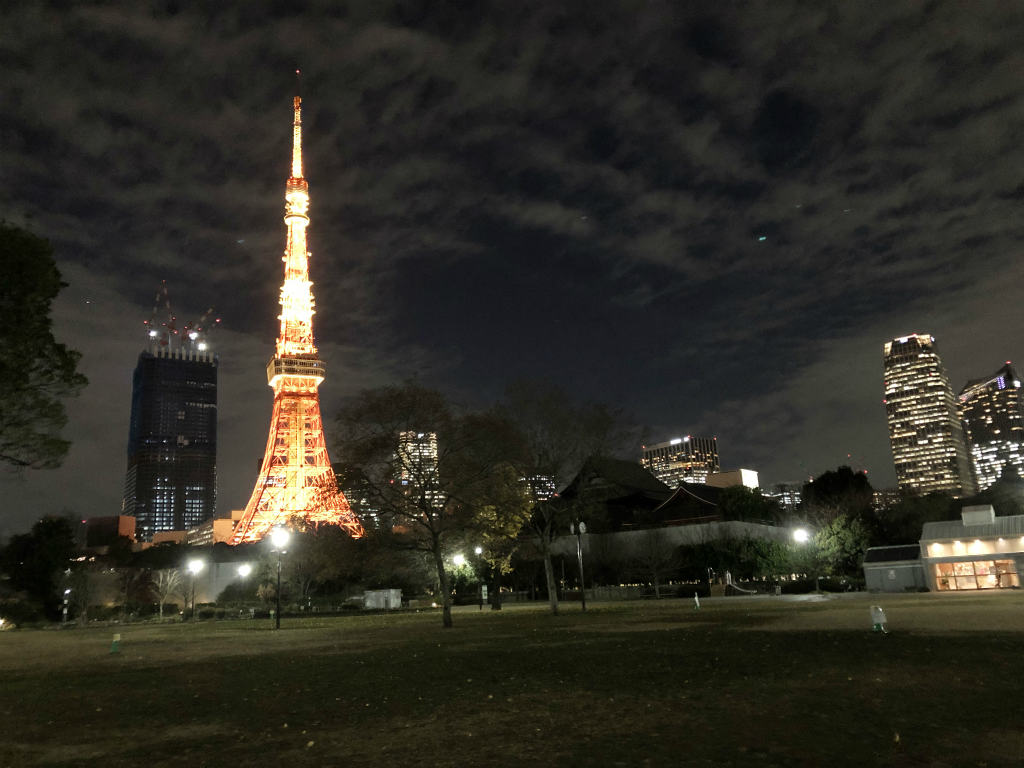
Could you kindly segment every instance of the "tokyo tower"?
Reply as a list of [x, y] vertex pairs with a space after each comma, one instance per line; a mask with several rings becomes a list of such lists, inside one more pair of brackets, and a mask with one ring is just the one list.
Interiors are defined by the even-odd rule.
[[309, 277], [306, 238], [309, 205], [308, 184], [303, 177], [301, 135], [301, 98], [294, 98], [292, 170], [286, 184], [284, 220], [287, 226], [287, 243], [284, 255], [284, 280], [281, 292], [280, 330], [274, 357], [267, 366], [268, 382], [275, 394], [268, 441], [259, 476], [244, 513], [233, 531], [232, 544], [259, 541], [274, 527], [298, 518], [315, 525], [326, 523], [341, 525], [352, 537], [362, 537], [363, 528], [339, 489], [328, 457], [317, 390], [325, 375], [325, 365], [318, 355], [314, 340], [312, 322], [314, 304]]

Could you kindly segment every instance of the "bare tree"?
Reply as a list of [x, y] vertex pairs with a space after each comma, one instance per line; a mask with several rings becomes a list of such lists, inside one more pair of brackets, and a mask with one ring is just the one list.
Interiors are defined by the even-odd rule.
[[678, 560], [675, 547], [669, 542], [663, 529], [647, 529], [639, 533], [637, 544], [631, 559], [633, 567], [644, 580], [650, 580], [654, 586], [656, 599], [661, 599], [661, 585], [664, 579], [678, 568]]
[[[498, 410], [519, 430], [519, 445], [514, 461], [518, 473], [536, 488], [542, 487], [536, 480], [544, 479], [558, 488], [564, 488], [591, 455], [608, 454], [620, 435], [622, 416], [603, 404], [575, 404], [562, 389], [551, 384], [534, 382], [518, 382], [509, 387]], [[557, 615], [559, 609], [558, 596], [551, 549], [555, 537], [569, 533], [569, 524], [585, 518], [587, 511], [580, 500], [568, 502], [557, 499], [547, 499], [538, 494], [529, 526], [543, 561], [551, 612]]]
[[435, 566], [444, 627], [452, 627], [450, 579], [445, 560], [453, 546], [461, 542], [466, 532], [480, 526], [483, 511], [494, 506], [496, 499], [508, 497], [502, 486], [511, 475], [501, 458], [506, 442], [493, 415], [458, 414], [439, 392], [408, 383], [402, 386], [389, 386], [361, 392], [339, 415], [338, 426], [341, 437], [337, 448], [344, 465], [362, 472], [363, 487], [383, 519], [391, 521], [391, 530], [379, 533], [382, 540], [427, 554]]
[[181, 589], [183, 582], [180, 570], [176, 569], [162, 569], [155, 572], [152, 579], [152, 589], [158, 601], [159, 607], [159, 617], [162, 622], [164, 615], [164, 605], [171, 596], [182, 596]]

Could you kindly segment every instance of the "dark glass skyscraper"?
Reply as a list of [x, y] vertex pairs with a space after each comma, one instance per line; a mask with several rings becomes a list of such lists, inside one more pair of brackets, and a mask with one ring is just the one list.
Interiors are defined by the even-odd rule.
[[1022, 418], [1021, 381], [1011, 363], [1007, 362], [1000, 370], [988, 377], [968, 382], [959, 394], [964, 426], [967, 436], [976, 477], [981, 490], [988, 488], [998, 479], [1008, 464], [1014, 467], [1024, 476], [1024, 418]]
[[215, 515], [216, 494], [217, 357], [211, 353], [195, 349], [156, 346], [140, 354], [134, 376], [125, 486], [122, 514], [136, 517], [136, 535], [139, 540], [150, 541], [156, 531], [187, 530]]

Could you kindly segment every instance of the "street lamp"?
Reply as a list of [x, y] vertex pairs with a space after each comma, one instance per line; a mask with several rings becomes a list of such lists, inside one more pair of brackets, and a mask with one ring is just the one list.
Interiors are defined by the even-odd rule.
[[[792, 538], [798, 544], [802, 545], [807, 543], [810, 541], [811, 537], [810, 531], [806, 528], [798, 528], [793, 531]], [[820, 574], [816, 574], [815, 579], [815, 591], [820, 593]]]
[[483, 611], [483, 605], [487, 598], [487, 586], [484, 579], [481, 579], [479, 574], [481, 569], [481, 557], [483, 553], [483, 547], [478, 545], [474, 549], [474, 553], [477, 559], [476, 570], [478, 579], [480, 579], [478, 587], [478, 592], [479, 610]]
[[251, 573], [252, 569], [251, 565], [247, 563], [243, 563], [238, 566], [237, 569], [238, 576], [243, 579], [248, 577]]
[[204, 562], [199, 559], [193, 559], [188, 562], [187, 569], [190, 573], [192, 578], [191, 589], [191, 619], [194, 623], [196, 619], [195, 610], [196, 582], [196, 578], [198, 574], [204, 567]]
[[458, 553], [453, 556], [452, 561], [455, 567], [462, 567], [466, 562], [465, 556], [460, 553]]
[[281, 602], [280, 598], [281, 588], [281, 579], [282, 557], [286, 546], [290, 538], [290, 532], [285, 528], [280, 526], [273, 529], [270, 536], [274, 551], [278, 552], [275, 624], [275, 629], [280, 629], [280, 624]]
[[580, 585], [582, 610], [586, 612], [586, 601], [583, 562], [582, 545], [582, 535], [586, 533], [586, 524], [581, 521], [574, 524], [570, 523], [570, 532], [575, 534], [577, 538], [577, 554]]

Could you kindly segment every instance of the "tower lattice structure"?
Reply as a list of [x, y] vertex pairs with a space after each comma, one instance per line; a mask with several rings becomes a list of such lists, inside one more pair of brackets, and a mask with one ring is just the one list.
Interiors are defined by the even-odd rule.
[[294, 105], [292, 169], [286, 184], [285, 222], [287, 227], [287, 245], [284, 254], [284, 280], [281, 292], [280, 331], [274, 356], [267, 366], [268, 383], [274, 390], [274, 404], [266, 451], [255, 487], [244, 513], [233, 531], [233, 544], [260, 540], [275, 526], [297, 518], [316, 525], [325, 523], [341, 525], [353, 537], [363, 536], [363, 528], [340, 490], [328, 456], [318, 396], [318, 387], [325, 377], [325, 366], [315, 346], [312, 324], [314, 304], [309, 277], [306, 241], [309, 203], [308, 185], [303, 176], [301, 122], [301, 98], [295, 97]]

